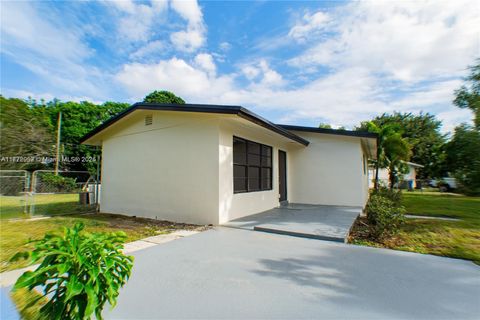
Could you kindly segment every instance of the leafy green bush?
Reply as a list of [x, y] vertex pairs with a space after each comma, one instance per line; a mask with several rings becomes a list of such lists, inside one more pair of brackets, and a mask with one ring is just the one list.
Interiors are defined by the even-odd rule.
[[378, 189], [373, 191], [373, 194], [381, 196], [386, 198], [392, 201], [396, 206], [400, 206], [401, 205], [402, 197], [402, 193], [400, 190], [396, 190], [385, 187], [379, 187]]
[[367, 217], [370, 229], [370, 236], [378, 240], [380, 240], [397, 232], [400, 225], [404, 223], [405, 217], [404, 218], [405, 208], [397, 204], [386, 196], [379, 194], [372, 194], [366, 207]]
[[29, 257], [33, 263], [43, 259], [39, 267], [34, 271], [28, 271], [18, 278], [14, 286], [14, 290], [25, 288], [29, 290], [39, 287], [43, 289], [43, 294], [31, 303], [35, 303], [44, 297], [49, 301], [40, 308], [41, 315], [48, 319], [90, 319], [94, 313], [97, 319], [101, 319], [101, 313], [107, 300], [114, 307], [119, 293], [119, 289], [124, 285], [130, 276], [133, 264], [133, 257], [124, 255], [121, 251], [127, 235], [123, 232], [111, 233], [96, 233], [92, 234], [82, 231], [85, 225], [78, 223], [72, 228], [65, 228], [63, 235], [47, 234], [43, 239], [35, 241], [35, 249], [31, 252], [18, 253], [14, 258]]
[[37, 190], [37, 192], [69, 192], [73, 191], [77, 188], [76, 179], [68, 177], [65, 177], [51, 173], [46, 173], [41, 176], [41, 182], [40, 189], [42, 190]]

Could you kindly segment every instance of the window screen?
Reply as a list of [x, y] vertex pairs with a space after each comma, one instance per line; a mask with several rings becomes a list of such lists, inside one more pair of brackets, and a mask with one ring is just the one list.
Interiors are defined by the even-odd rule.
[[233, 138], [233, 169], [234, 191], [235, 193], [259, 191], [268, 190], [272, 190], [272, 147], [261, 144], [236, 137]]

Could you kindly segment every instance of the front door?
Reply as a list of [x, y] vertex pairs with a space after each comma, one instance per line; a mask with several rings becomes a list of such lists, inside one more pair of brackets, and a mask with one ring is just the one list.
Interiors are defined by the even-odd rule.
[[287, 199], [287, 183], [286, 162], [286, 152], [279, 150], [279, 154], [278, 152], [279, 158], [279, 185], [280, 201], [286, 201]]

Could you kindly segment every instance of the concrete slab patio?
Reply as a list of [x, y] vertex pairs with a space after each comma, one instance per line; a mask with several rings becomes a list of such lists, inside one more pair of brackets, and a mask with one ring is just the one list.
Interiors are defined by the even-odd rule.
[[248, 216], [228, 222], [223, 226], [245, 229], [275, 233], [316, 239], [345, 242], [351, 227], [356, 218], [363, 210], [359, 207], [330, 206], [318, 205], [296, 204], [287, 204], [289, 205], [276, 208], [257, 214]]
[[132, 276], [120, 294], [117, 307], [104, 315], [108, 319], [381, 319], [477, 319], [480, 312], [480, 267], [467, 261], [390, 250], [356, 246], [352, 245], [229, 228], [219, 227], [202, 233], [154, 247], [135, 252], [135, 263]]

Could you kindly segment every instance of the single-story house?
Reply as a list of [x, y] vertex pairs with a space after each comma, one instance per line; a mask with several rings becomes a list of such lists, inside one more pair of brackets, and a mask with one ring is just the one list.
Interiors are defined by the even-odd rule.
[[369, 195], [367, 159], [376, 157], [377, 136], [371, 133], [284, 125], [277, 125], [240, 106], [182, 104], [184, 105], [137, 103], [102, 124], [84, 137], [82, 144], [102, 146], [101, 191], [101, 211], [105, 212], [200, 224], [221, 224], [234, 219], [271, 209], [285, 202], [297, 203], [364, 207]]
[[[411, 162], [404, 162], [408, 168], [408, 172], [401, 175], [400, 180], [400, 187], [404, 188], [413, 189], [417, 188], [417, 178], [416, 180], [417, 169], [425, 167], [422, 165]], [[378, 179], [380, 184], [387, 186], [389, 183], [389, 168], [380, 168], [378, 174]], [[374, 188], [375, 171], [374, 167], [369, 169], [370, 185], [369, 183], [370, 188]]]

